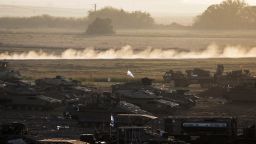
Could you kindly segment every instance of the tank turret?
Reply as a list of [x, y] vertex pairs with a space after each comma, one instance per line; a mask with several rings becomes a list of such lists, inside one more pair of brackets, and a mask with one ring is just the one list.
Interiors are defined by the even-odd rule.
[[16, 81], [21, 79], [21, 76], [19, 72], [17, 71], [13, 71], [15, 70], [10, 69], [8, 64], [10, 64], [6, 61], [0, 61], [0, 80], [5, 81]]

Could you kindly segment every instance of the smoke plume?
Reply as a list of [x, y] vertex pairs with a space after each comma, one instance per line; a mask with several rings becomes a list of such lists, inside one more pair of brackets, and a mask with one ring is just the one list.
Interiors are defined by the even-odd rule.
[[256, 57], [256, 47], [246, 48], [239, 46], [228, 46], [221, 48], [215, 44], [211, 44], [206, 49], [198, 50], [191, 50], [189, 51], [173, 49], [165, 49], [147, 48], [139, 50], [135, 50], [129, 45], [123, 47], [119, 49], [97, 50], [93, 48], [87, 48], [83, 50], [72, 49], [68, 49], [58, 54], [42, 51], [37, 51], [19, 52], [7, 53], [9, 52], [0, 53], [0, 59], [187, 59], [210, 58], [247, 58]]

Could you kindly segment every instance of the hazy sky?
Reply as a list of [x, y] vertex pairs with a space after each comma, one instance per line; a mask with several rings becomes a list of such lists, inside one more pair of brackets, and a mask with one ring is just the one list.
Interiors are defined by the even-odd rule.
[[[133, 11], [138, 10], [148, 12], [152, 15], [157, 23], [168, 24], [173, 22], [177, 22], [186, 25], [190, 25], [194, 22], [194, 17], [198, 15], [204, 11], [208, 6], [212, 4], [216, 4], [221, 2], [224, 0], [0, 0], [0, 17], [16, 17], [23, 16], [27, 17], [32, 16], [46, 14], [54, 16], [69, 17], [83, 17], [87, 16], [89, 10], [94, 10], [94, 4], [97, 4], [97, 9], [99, 9], [107, 6], [111, 6], [117, 8], [121, 8], [128, 11]], [[256, 0], [245, 0], [250, 5], [256, 5]], [[15, 7], [17, 6], [24, 6], [22, 7]]]
[[[46, 7], [68, 8], [81, 9], [86, 9], [88, 10], [93, 8], [93, 4], [95, 3], [99, 6], [97, 7], [100, 8], [107, 6], [111, 6], [119, 8], [122, 8], [126, 10], [140, 10], [150, 12], [153, 16], [170, 15], [180, 15], [185, 16], [194, 15], [200, 13], [210, 5], [215, 3], [219, 3], [223, 0], [0, 0], [0, 5], [18, 5]], [[256, 5], [256, 0], [247, 0], [245, 1], [251, 5]]]

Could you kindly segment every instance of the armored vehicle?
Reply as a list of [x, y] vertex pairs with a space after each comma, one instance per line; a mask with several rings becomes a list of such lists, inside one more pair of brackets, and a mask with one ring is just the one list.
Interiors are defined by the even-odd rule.
[[247, 103], [256, 102], [256, 79], [254, 83], [247, 83], [241, 84], [232, 88], [227, 88], [226, 92], [224, 93], [224, 97], [228, 99], [226, 100], [229, 100], [229, 102], [236, 103], [246, 102]]
[[[130, 82], [122, 84], [113, 85], [112, 87], [112, 91], [113, 95], [116, 99], [123, 100], [136, 105], [143, 109], [156, 115], [160, 115], [164, 114], [165, 115], [173, 113], [175, 111], [180, 108], [183, 103], [185, 99], [188, 100], [190, 96], [185, 96], [181, 94], [181, 95], [175, 97], [174, 94], [175, 96], [174, 92], [172, 97], [170, 93], [169, 93], [165, 91], [155, 88], [152, 86], [152, 80], [147, 78], [144, 78], [140, 81]], [[191, 101], [185, 101], [189, 103], [194, 103]]]
[[54, 78], [48, 78], [38, 79], [35, 81], [36, 85], [40, 86], [41, 88], [45, 88], [55, 86], [77, 86], [81, 83], [80, 82], [75, 80], [64, 78], [66, 77], [61, 76], [57, 76]]
[[238, 86], [245, 83], [253, 83], [256, 79], [256, 77], [248, 70], [236, 70], [234, 71], [228, 72], [224, 75], [215, 76], [214, 79], [215, 86], [216, 85], [226, 87], [233, 87]]
[[3, 124], [0, 126], [0, 135], [24, 135], [28, 133], [28, 131], [25, 125], [21, 123], [13, 122], [15, 123], [11, 123]]
[[20, 81], [15, 81], [17, 82], [6, 82], [3, 84], [4, 88], [3, 86], [4, 91], [3, 92], [7, 95], [14, 95], [19, 96], [17, 95], [21, 96], [25, 95], [29, 96], [33, 96], [38, 94], [34, 88], [28, 84]]
[[119, 101], [110, 97], [106, 96], [102, 96], [96, 95], [94, 97], [88, 98], [87, 99], [86, 103], [81, 104], [77, 104], [67, 105], [64, 115], [64, 116], [68, 118], [69, 117], [75, 119], [81, 124], [85, 125], [86, 124], [92, 126], [105, 126], [109, 125], [111, 118], [110, 120], [111, 115], [122, 114], [150, 114], [150, 113], [133, 104], [129, 103], [125, 101]]
[[172, 84], [176, 87], [186, 87], [190, 85], [191, 84], [199, 84], [203, 87], [207, 87], [208, 85], [212, 83], [212, 78], [210, 74], [210, 71], [207, 71], [199, 68], [195, 68], [192, 70], [186, 70], [186, 74], [185, 74], [180, 71], [175, 71], [171, 70], [165, 73], [163, 77], [164, 81], [168, 83], [174, 83]]
[[209, 88], [217, 86], [222, 87], [228, 87], [228, 86], [232, 87], [245, 83], [256, 80], [256, 78], [250, 71], [245, 69], [245, 70], [242, 69], [228, 72], [224, 73], [224, 67], [222, 64], [218, 64], [216, 68], [216, 72], [212, 75], [209, 71], [198, 68], [194, 68], [193, 70], [186, 70], [186, 73], [182, 73], [181, 71], [175, 71], [171, 70], [167, 72], [163, 75], [163, 78], [166, 83], [171, 83], [176, 87], [186, 87], [190, 85], [191, 84], [199, 84], [204, 88]]
[[92, 93], [92, 89], [81, 85], [80, 81], [78, 81], [70, 79], [65, 78], [61, 76], [57, 76], [54, 78], [49, 78], [39, 79], [35, 81], [35, 87], [37, 91], [46, 96], [58, 99], [65, 100], [65, 101], [68, 100], [80, 98], [91, 94]]
[[236, 86], [232, 87], [220, 87], [218, 86], [210, 88], [200, 93], [199, 95], [202, 96], [222, 98], [224, 98], [230, 103], [252, 103], [256, 102], [256, 86], [255, 84], [245, 83], [244, 84], [240, 84]]
[[9, 123], [1, 124], [0, 127], [0, 143], [3, 144], [13, 144], [11, 143], [20, 144], [40, 144], [37, 141], [27, 137], [26, 136], [28, 133], [28, 131], [25, 125], [22, 123], [12, 122], [14, 123]]
[[40, 95], [29, 85], [25, 83], [18, 81], [15, 83], [9, 83], [7, 82], [1, 85], [0, 92], [1, 90], [0, 101], [0, 105], [5, 108], [18, 109], [27, 109], [44, 110], [48, 110], [52, 109], [61, 104], [61, 101], [59, 100], [48, 97], [41, 95]]
[[180, 71], [175, 71], [171, 70], [167, 72], [163, 75], [163, 78], [166, 83], [171, 83], [176, 87], [185, 87], [189, 85], [189, 82], [185, 74], [184, 74]]
[[196, 105], [196, 101], [200, 98], [190, 93], [189, 94], [189, 90], [171, 90], [170, 92], [166, 92], [162, 94], [164, 99], [175, 102], [176, 103], [178, 103], [181, 108], [190, 108]]
[[5, 108], [17, 109], [24, 110], [29, 110], [27, 109], [34, 110], [50, 110], [55, 108], [61, 105], [61, 101], [59, 100], [44, 96], [8, 96], [8, 98], [6, 98], [0, 97], [0, 105], [4, 107]]
[[164, 119], [164, 124], [165, 130], [168, 134], [168, 135], [177, 138], [175, 139], [183, 140], [190, 143], [196, 143], [194, 144], [201, 143], [213, 144], [218, 143], [223, 144], [230, 143], [235, 140], [237, 133], [237, 119], [232, 117], [179, 117], [171, 116], [169, 117]]
[[21, 76], [19, 72], [17, 71], [16, 71], [9, 69], [8, 64], [8, 63], [7, 61], [0, 61], [0, 80], [3, 81], [15, 81], [21, 79]]

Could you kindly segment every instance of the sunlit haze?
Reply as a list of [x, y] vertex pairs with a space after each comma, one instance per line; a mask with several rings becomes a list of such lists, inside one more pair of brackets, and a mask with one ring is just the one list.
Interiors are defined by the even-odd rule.
[[[47, 14], [55, 16], [82, 17], [87, 15], [89, 10], [91, 10], [94, 8], [94, 4], [97, 4], [97, 8], [99, 9], [107, 6], [111, 6], [117, 8], [121, 8], [129, 11], [133, 11], [137, 10], [149, 12], [156, 20], [160, 22], [164, 22], [164, 17], [172, 17], [178, 21], [185, 22], [184, 18], [188, 21], [191, 21], [193, 17], [199, 14], [204, 10], [211, 4], [219, 3], [223, 0], [170, 0], [157, 0], [159, 1], [153, 0], [60, 0], [62, 1], [56, 0], [0, 0], [0, 5], [1, 7], [0, 12], [0, 16], [31, 16], [36, 15]], [[246, 2], [251, 5], [256, 5], [256, 0], [247, 0]], [[37, 8], [31, 8], [35, 6]], [[12, 11], [12, 13], [9, 12]]]

